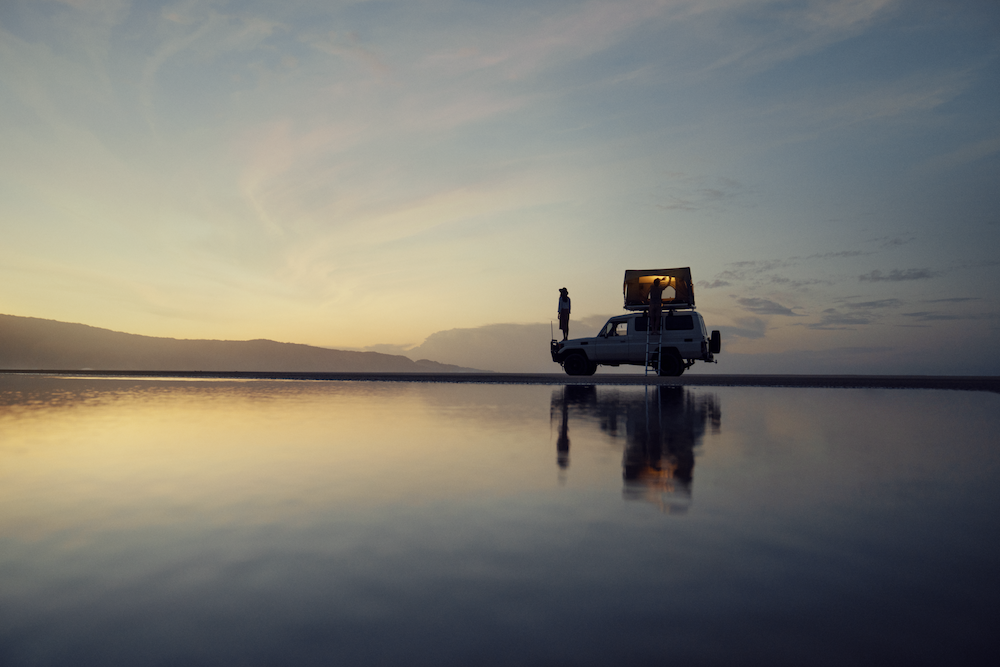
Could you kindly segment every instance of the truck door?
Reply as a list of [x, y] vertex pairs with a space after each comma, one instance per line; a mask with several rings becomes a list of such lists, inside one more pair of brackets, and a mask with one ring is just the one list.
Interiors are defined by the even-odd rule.
[[619, 364], [629, 362], [629, 339], [627, 328], [627, 320], [621, 320], [610, 320], [600, 334], [593, 342], [595, 349], [595, 357], [598, 362]]
[[629, 335], [629, 359], [634, 364], [643, 364], [645, 361], [647, 337], [648, 316], [642, 315], [631, 320]]

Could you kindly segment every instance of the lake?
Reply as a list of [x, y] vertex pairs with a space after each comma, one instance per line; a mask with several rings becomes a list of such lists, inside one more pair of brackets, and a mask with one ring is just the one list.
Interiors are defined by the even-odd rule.
[[147, 380], [0, 376], [0, 665], [307, 665], [908, 664], [996, 664], [1000, 547], [1000, 394], [941, 390], [630, 387], [357, 382]]

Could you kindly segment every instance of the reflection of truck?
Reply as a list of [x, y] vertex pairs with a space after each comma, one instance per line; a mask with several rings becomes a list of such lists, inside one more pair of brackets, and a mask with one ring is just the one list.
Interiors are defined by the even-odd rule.
[[[661, 376], [679, 376], [698, 360], [712, 362], [721, 349], [721, 337], [718, 331], [708, 332], [703, 318], [694, 309], [694, 295], [689, 268], [626, 271], [623, 289], [626, 310], [633, 311], [610, 319], [595, 337], [551, 342], [550, 350], [553, 361], [561, 364], [568, 375], [592, 375], [599, 365], [635, 365], [654, 370]], [[649, 291], [656, 278], [665, 287], [661, 301], [662, 310], [660, 332], [651, 331], [649, 312]]]

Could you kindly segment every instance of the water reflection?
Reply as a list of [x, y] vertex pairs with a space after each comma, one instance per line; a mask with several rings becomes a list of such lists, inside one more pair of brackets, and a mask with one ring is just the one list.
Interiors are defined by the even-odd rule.
[[[679, 664], [981, 664], [993, 650], [1000, 535], [1000, 447], [1000, 395], [941, 391], [744, 388], [698, 390], [587, 386], [462, 385], [446, 383], [214, 382], [12, 378], [0, 375], [0, 666], [357, 665], [661, 664], [668, 657]], [[624, 503], [622, 497], [652, 500], [669, 512], [689, 504], [697, 462], [698, 499], [683, 520], [665, 520], [644, 503]], [[719, 430], [721, 401], [726, 402], [726, 430]], [[553, 467], [568, 483], [556, 486]]]
[[665, 512], [680, 513], [685, 512], [691, 500], [695, 450], [709, 425], [714, 433], [719, 431], [721, 422], [720, 402], [716, 395], [693, 392], [682, 387], [647, 387], [642, 393], [615, 391], [598, 391], [595, 385], [568, 385], [552, 391], [550, 418], [559, 421], [557, 444], [557, 463], [562, 474], [570, 465], [570, 420], [579, 428], [596, 428], [616, 440], [624, 440], [622, 468], [624, 484], [623, 494], [626, 499], [647, 501], [659, 505]]

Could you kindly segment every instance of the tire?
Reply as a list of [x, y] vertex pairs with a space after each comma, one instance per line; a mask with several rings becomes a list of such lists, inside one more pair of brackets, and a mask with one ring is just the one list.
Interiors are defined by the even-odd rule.
[[659, 360], [658, 375], [663, 376], [669, 376], [676, 377], [682, 375], [685, 368], [680, 358], [676, 352], [663, 350], [659, 356]]
[[709, 350], [711, 354], [719, 354], [721, 351], [721, 333], [717, 330], [713, 330], [711, 336], [709, 346]]
[[576, 352], [567, 356], [563, 362], [563, 366], [566, 373], [571, 376], [579, 376], [593, 374], [587, 372], [590, 368], [590, 363], [584, 354]]
[[590, 376], [594, 375], [599, 365], [595, 362], [589, 362], [588, 365], [587, 371], [584, 375]]

